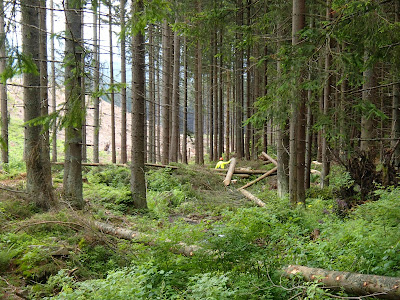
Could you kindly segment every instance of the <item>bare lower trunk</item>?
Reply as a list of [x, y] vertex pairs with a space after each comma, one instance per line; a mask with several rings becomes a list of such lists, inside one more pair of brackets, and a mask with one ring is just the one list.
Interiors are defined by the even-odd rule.
[[180, 95], [179, 91], [180, 79], [180, 38], [178, 32], [174, 32], [174, 52], [173, 75], [173, 86], [172, 109], [172, 129], [170, 151], [170, 157], [172, 162], [178, 162], [179, 144], [179, 103]]
[[[8, 119], [7, 88], [6, 82], [0, 82], [1, 119], [1, 135], [3, 146], [1, 150], [2, 163], [9, 163], [8, 142]], [[6, 43], [6, 39], [4, 15], [4, 5], [3, 0], [0, 0], [0, 74], [4, 74], [6, 67], [6, 53], [5, 49]]]
[[163, 91], [161, 112], [162, 134], [162, 164], [169, 164], [169, 150], [170, 142], [169, 138], [170, 126], [170, 99], [171, 69], [171, 64], [170, 60], [171, 56], [171, 45], [170, 41], [171, 31], [170, 26], [166, 20], [164, 20], [163, 24], [162, 33], [163, 31], [162, 41], [163, 73], [162, 72]]
[[[27, 192], [31, 195], [34, 202], [40, 207], [44, 209], [49, 209], [55, 207], [56, 203], [52, 188], [52, 184], [51, 169], [48, 148], [46, 144], [45, 136], [41, 133], [42, 126], [29, 125], [25, 127], [26, 162], [27, 176], [26, 186]], [[23, 48], [22, 46], [23, 54], [27, 57], [31, 57], [36, 65], [37, 69], [40, 70], [39, 63], [39, 50], [40, 46], [39, 19], [40, 0], [29, 1], [29, 4], [26, 0], [21, 2], [22, 14]], [[24, 73], [23, 79], [24, 91], [23, 99], [24, 101], [24, 121], [28, 122], [40, 117], [42, 114], [41, 110], [40, 91], [40, 74], [33, 73]]]
[[64, 196], [71, 206], [78, 208], [83, 208], [84, 204], [82, 190], [82, 125], [85, 113], [82, 109], [82, 92], [81, 88], [82, 72], [82, 30], [81, 2], [74, 0], [68, 0], [66, 4], [68, 8], [66, 12], [67, 26], [65, 47], [66, 59], [67, 63], [65, 67], [65, 98], [67, 99], [66, 116], [65, 154], [64, 181], [63, 179]]
[[[145, 165], [145, 103], [145, 69], [144, 36], [140, 31], [133, 36], [132, 45], [133, 64], [132, 67], [132, 126], [131, 131], [132, 135], [131, 166], [131, 179], [130, 183], [133, 201], [135, 208], [147, 208], [146, 194], [145, 173], [144, 167]], [[138, 13], [143, 12], [143, 0], [139, 0], [133, 4], [133, 10]]]
[[126, 118], [127, 110], [126, 112], [127, 107], [126, 84], [126, 59], [125, 36], [125, 0], [120, 0], [120, 13], [121, 31], [120, 35], [121, 35], [120, 43], [121, 51], [121, 82], [122, 86], [121, 91], [121, 154], [120, 163], [127, 163], [127, 125]]
[[183, 127], [183, 131], [182, 152], [182, 162], [185, 164], [189, 163], [188, 162], [187, 147], [187, 137], [188, 115], [188, 74], [187, 53], [187, 41], [185, 36], [184, 39], [184, 83], [183, 81], [184, 87], [183, 85], [184, 93], [184, 110]]
[[111, 12], [112, 7], [110, 3], [109, 5], [109, 33], [110, 49], [110, 74], [111, 96], [111, 142], [112, 162], [116, 164], [116, 146], [115, 125], [115, 99], [114, 84], [114, 80], [113, 53], [113, 43], [112, 38], [113, 34], [112, 29], [112, 10]]
[[93, 162], [99, 162], [99, 141], [100, 119], [100, 99], [98, 94], [99, 90], [100, 70], [100, 64], [99, 60], [100, 56], [99, 51], [98, 27], [99, 18], [98, 17], [98, 13], [99, 3], [93, 4], [92, 2], [93, 8], [93, 52], [94, 60], [93, 58], [94, 66], [94, 83], [93, 89], [94, 115], [93, 146]]

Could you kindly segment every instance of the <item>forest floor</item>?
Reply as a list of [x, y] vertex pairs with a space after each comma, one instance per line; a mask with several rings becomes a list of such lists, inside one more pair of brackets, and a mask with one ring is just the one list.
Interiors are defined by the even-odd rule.
[[[20, 193], [7, 191], [24, 189], [24, 173], [2, 174], [0, 196], [0, 299], [42, 299], [46, 297], [64, 299], [331, 299], [334, 292], [323, 288], [319, 282], [305, 284], [297, 277], [290, 279], [283, 278], [281, 269], [290, 264], [299, 264], [327, 269], [393, 276], [400, 276], [400, 248], [399, 231], [400, 209], [397, 205], [400, 189], [376, 190], [380, 200], [367, 202], [349, 209], [342, 207], [335, 195], [335, 190], [352, 182], [342, 170], [334, 167], [330, 188], [321, 189], [315, 185], [308, 191], [306, 207], [302, 204], [293, 209], [288, 206], [288, 199], [277, 199], [274, 178], [265, 179], [248, 189], [267, 204], [265, 208], [256, 207], [235, 189], [258, 176], [245, 179], [237, 178], [234, 185], [225, 188], [222, 182], [223, 178], [212, 170], [212, 166], [178, 165], [178, 169], [152, 169], [147, 171], [148, 210], [139, 211], [132, 209], [129, 187], [129, 169], [122, 167], [85, 167], [84, 197], [87, 205], [83, 211], [74, 211], [63, 202], [56, 211], [42, 212]], [[130, 230], [136, 234], [131, 240], [122, 239], [98, 229], [99, 222]], [[60, 189], [62, 181], [62, 167], [54, 166], [55, 191]], [[267, 170], [273, 167], [259, 162], [239, 162], [239, 166], [251, 165], [255, 169]], [[344, 292], [338, 291], [333, 296], [345, 298]]]

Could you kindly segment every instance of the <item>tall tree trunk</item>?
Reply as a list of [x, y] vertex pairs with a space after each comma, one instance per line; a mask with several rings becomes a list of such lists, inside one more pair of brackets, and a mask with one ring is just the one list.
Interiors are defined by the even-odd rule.
[[94, 114], [93, 147], [93, 162], [98, 164], [99, 160], [99, 142], [100, 120], [100, 99], [98, 94], [99, 92], [100, 69], [99, 54], [99, 49], [100, 45], [98, 37], [98, 22], [99, 24], [98, 12], [100, 3], [96, 2], [92, 2], [93, 8], [93, 51], [94, 75], [93, 97], [94, 107]]
[[[86, 53], [82, 52], [81, 59], [81, 69], [82, 75], [80, 79], [81, 81], [81, 92], [80, 90], [81, 98], [81, 103], [82, 111], [86, 112], [86, 93], [85, 76], [83, 76], [85, 73], [85, 54]], [[81, 149], [82, 153], [82, 162], [87, 162], [87, 120], [86, 113], [85, 112], [82, 121], [82, 145]], [[84, 40], [84, 22], [85, 18], [84, 11], [82, 11], [81, 14], [81, 38], [83, 42]]]
[[[361, 119], [361, 138], [360, 149], [368, 154], [372, 160], [376, 157], [376, 146], [373, 140], [374, 136], [375, 138], [376, 131], [374, 127], [374, 118], [367, 112], [363, 112]], [[377, 90], [373, 89], [376, 85], [376, 66], [372, 65], [367, 68], [363, 73], [364, 81], [362, 95], [362, 99], [364, 103], [376, 103], [377, 97]], [[367, 62], [369, 57], [368, 52], [365, 55], [364, 61]]]
[[225, 136], [226, 140], [225, 141], [226, 155], [226, 159], [229, 160], [230, 156], [230, 128], [231, 130], [230, 121], [230, 109], [231, 95], [231, 91], [230, 86], [231, 88], [230, 70], [226, 71], [227, 77], [226, 84], [227, 82], [227, 87], [226, 96], [227, 94], [226, 101], [226, 122], [225, 131], [226, 129]]
[[[179, 132], [179, 104], [180, 94], [179, 90], [180, 82], [180, 66], [181, 68], [180, 59], [180, 39], [179, 35], [176, 30], [174, 33], [174, 52], [173, 75], [173, 87], [172, 110], [172, 129], [171, 142], [170, 153], [171, 153], [170, 157], [172, 162], [178, 162], [179, 144], [180, 135]], [[176, 23], [178, 22], [176, 19]]]
[[82, 126], [85, 113], [82, 109], [82, 93], [81, 84], [83, 67], [82, 62], [83, 43], [82, 38], [82, 19], [81, 15], [82, 9], [82, 4], [80, 0], [68, 0], [66, 3], [66, 30], [65, 53], [66, 58], [65, 71], [65, 96], [67, 103], [66, 117], [65, 152], [64, 178], [63, 182], [64, 196], [69, 203], [74, 207], [79, 209], [83, 208], [84, 204], [82, 190]]
[[[285, 197], [289, 192], [289, 156], [288, 152], [289, 146], [289, 121], [285, 118], [282, 123], [277, 125], [277, 159], [278, 163], [277, 170], [277, 176], [278, 196], [281, 198]], [[277, 74], [278, 78], [281, 77], [281, 63], [279, 59], [277, 62]], [[282, 34], [280, 29], [278, 32], [278, 40], [282, 40], [281, 39]], [[282, 26], [278, 25], [278, 29]], [[280, 47], [278, 43], [278, 51]]]
[[[44, 152], [50, 150], [46, 145], [45, 135], [41, 134], [42, 126], [30, 124], [25, 127], [26, 135], [26, 160], [27, 178], [26, 187], [28, 194], [30, 194], [34, 202], [40, 207], [44, 209], [49, 209], [55, 207], [56, 201], [52, 188], [51, 166], [50, 165], [49, 153]], [[23, 46], [22, 47], [23, 55], [32, 59], [38, 70], [40, 70], [39, 61], [40, 37], [39, 26], [40, 28], [39, 19], [40, 0], [27, 1], [25, 0], [21, 2]], [[24, 118], [25, 122], [31, 121], [41, 116], [40, 79], [40, 74], [35, 71], [30, 73], [24, 73], [23, 79], [24, 91], [23, 99], [24, 101]]]
[[[244, 99], [243, 94], [243, 51], [240, 45], [236, 47], [235, 60], [235, 69], [236, 73], [235, 80], [235, 89], [236, 95], [235, 99], [236, 105], [236, 143], [236, 150], [237, 158], [241, 159], [244, 155], [243, 128], [243, 103]], [[237, 0], [238, 11], [236, 14], [236, 25], [240, 28], [243, 24], [243, 0]], [[239, 29], [236, 34], [236, 39], [239, 44], [241, 43], [243, 36]]]
[[112, 20], [112, 5], [110, 1], [109, 6], [109, 39], [110, 43], [109, 47], [110, 51], [110, 75], [111, 97], [111, 137], [112, 159], [112, 163], [116, 163], [116, 146], [115, 125], [115, 102], [114, 81], [114, 76], [113, 55], [113, 41]]
[[213, 121], [212, 125], [213, 129], [213, 156], [210, 156], [210, 160], [217, 161], [219, 157], [218, 148], [218, 126], [219, 122], [218, 115], [218, 82], [217, 61], [216, 57], [217, 51], [217, 34], [216, 29], [213, 33], [212, 44], [212, 70], [213, 68], [212, 77], [212, 84], [211, 88], [213, 97], [212, 100], [213, 110], [212, 108], [213, 114], [213, 118], [212, 116]]
[[[133, 59], [132, 72], [132, 124], [131, 131], [132, 135], [131, 166], [131, 179], [130, 183], [134, 206], [136, 208], [147, 208], [146, 194], [145, 173], [144, 167], [145, 162], [144, 158], [145, 146], [144, 140], [145, 136], [145, 58], [144, 35], [139, 31], [133, 35], [132, 46], [132, 55]], [[143, 0], [137, 0], [132, 3], [134, 12], [138, 13], [142, 13], [144, 8]]]
[[[298, 202], [304, 202], [305, 198], [304, 181], [304, 154], [305, 148], [304, 142], [305, 138], [304, 133], [305, 128], [304, 124], [305, 106], [303, 93], [300, 90], [295, 92], [295, 98], [301, 99], [299, 101], [293, 100], [291, 105], [292, 113], [290, 127], [290, 150], [289, 173], [289, 186], [290, 202], [293, 207]], [[305, 27], [305, 0], [293, 0], [292, 31], [292, 45], [297, 45], [300, 41], [297, 33]]]
[[[55, 56], [54, 33], [54, 0], [50, 0], [50, 32], [51, 36], [50, 43], [51, 70], [51, 95], [52, 99], [51, 103], [52, 109], [52, 113], [55, 113], [57, 109], [56, 96], [56, 89], [55, 66]], [[52, 127], [52, 162], [57, 162], [57, 127], [55, 121]]]
[[[8, 120], [9, 122], [8, 114], [7, 85], [6, 81], [0, 83], [1, 119], [1, 135], [3, 146], [1, 149], [2, 164], [7, 164], [9, 161], [9, 154], [8, 149], [9, 145], [8, 140]], [[0, 74], [4, 74], [2, 73], [5, 72], [7, 60], [6, 57], [6, 35], [5, 31], [4, 10], [4, 4], [3, 0], [0, 0]]]
[[161, 69], [160, 66], [160, 55], [158, 50], [157, 61], [157, 68], [156, 66], [157, 74], [156, 72], [157, 81], [156, 79], [157, 85], [157, 93], [156, 116], [156, 160], [158, 161], [162, 161], [161, 154], [161, 104], [162, 106], [161, 99], [161, 94], [160, 89], [161, 91], [160, 76]]
[[187, 40], [185, 35], [184, 40], [184, 78], [183, 82], [184, 100], [184, 105], [183, 126], [183, 131], [182, 152], [182, 161], [185, 165], [186, 164], [188, 163], [187, 150], [187, 143], [188, 111], [188, 70], [187, 55], [188, 57], [187, 50]]
[[[390, 147], [395, 148], [393, 156], [394, 158], [394, 163], [396, 167], [400, 167], [400, 147], [395, 147], [397, 143], [400, 138], [400, 84], [396, 83], [393, 87], [392, 108], [392, 131], [391, 135], [393, 140]], [[395, 1], [395, 23], [399, 22], [400, 9], [400, 5], [399, 1]], [[395, 74], [398, 74], [399, 67], [395, 65]], [[398, 78], [395, 78], [395, 81], [398, 81]]]
[[163, 92], [161, 112], [162, 130], [162, 164], [169, 164], [169, 157], [170, 133], [170, 102], [171, 68], [171, 44], [170, 40], [171, 36], [171, 30], [167, 20], [164, 20], [163, 24], [162, 33], [163, 31], [162, 39], [163, 63], [162, 72]]
[[121, 51], [121, 82], [122, 86], [121, 91], [121, 155], [120, 162], [124, 165], [127, 161], [127, 119], [126, 121], [127, 115], [127, 106], [126, 83], [126, 55], [125, 32], [126, 28], [125, 23], [125, 10], [126, 0], [120, 0], [120, 18], [121, 34], [120, 32], [121, 37], [120, 41]]
[[[331, 58], [330, 51], [331, 43], [330, 36], [327, 36], [327, 41], [325, 57], [325, 75], [327, 76], [326, 81], [324, 86], [323, 99], [323, 113], [326, 118], [329, 112], [330, 105], [331, 99], [330, 101], [331, 91], [331, 77], [330, 72]], [[322, 131], [322, 159], [321, 186], [326, 188], [329, 184], [328, 176], [330, 171], [330, 163], [328, 150], [327, 133], [326, 127], [324, 127]], [[328, 22], [331, 18], [331, 0], [327, 0], [326, 17]]]
[[149, 75], [149, 131], [148, 129], [149, 135], [149, 162], [155, 163], [156, 159], [155, 158], [155, 76], [154, 53], [154, 35], [153, 33], [154, 29], [152, 24], [150, 24], [148, 29], [149, 43]]
[[223, 66], [223, 54], [222, 56], [223, 48], [222, 50], [223, 44], [223, 34], [222, 27], [219, 32], [219, 48], [220, 46], [219, 53], [219, 92], [218, 115], [218, 151], [217, 158], [222, 156], [222, 155], [224, 151], [224, 119], [223, 108], [224, 96], [223, 71], [224, 73]]
[[[246, 59], [246, 77], [247, 81], [246, 100], [246, 119], [250, 118], [252, 114], [252, 90], [251, 92], [252, 86], [252, 77], [250, 63], [251, 49], [250, 44], [247, 48]], [[249, 122], [246, 126], [246, 131], [244, 147], [244, 151], [246, 160], [250, 160], [251, 156], [250, 148], [252, 139], [252, 126]], [[251, 0], [247, 0], [246, 6], [247, 12], [246, 20], [248, 28], [251, 30], [251, 10], [252, 2]]]

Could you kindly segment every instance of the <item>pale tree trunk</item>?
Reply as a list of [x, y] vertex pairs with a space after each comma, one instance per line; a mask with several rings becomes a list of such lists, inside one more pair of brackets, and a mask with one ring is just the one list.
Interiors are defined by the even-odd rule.
[[122, 86], [121, 91], [121, 153], [120, 162], [124, 164], [127, 162], [127, 110], [126, 81], [126, 53], [125, 32], [126, 28], [125, 23], [125, 8], [126, 0], [120, 0], [120, 18], [121, 34], [120, 32], [121, 37], [120, 41], [121, 53], [121, 82]]
[[230, 73], [229, 69], [226, 74], [227, 74], [227, 82], [226, 80], [227, 85], [227, 89], [226, 94], [227, 94], [226, 103], [226, 124], [225, 128], [226, 132], [225, 133], [225, 137], [226, 159], [229, 160], [230, 156], [230, 128], [231, 130], [230, 123], [230, 109], [231, 93], [230, 89], [231, 85]]
[[[203, 115], [202, 108], [203, 110], [202, 89], [202, 52], [200, 40], [197, 40], [195, 52], [195, 68], [194, 72], [195, 96], [195, 164], [204, 164], [204, 158], [203, 135]], [[197, 9], [200, 14], [201, 11], [201, 5], [200, 1], [197, 1]]]
[[169, 139], [170, 125], [170, 102], [171, 68], [171, 45], [170, 41], [171, 35], [171, 29], [166, 19], [163, 23], [162, 34], [162, 52], [163, 61], [162, 72], [163, 92], [161, 109], [162, 151], [162, 164], [169, 164], [169, 147], [170, 143]]
[[110, 75], [111, 97], [111, 131], [112, 129], [111, 137], [112, 159], [112, 163], [116, 163], [116, 147], [115, 126], [115, 103], [114, 82], [114, 77], [113, 56], [113, 42], [112, 35], [113, 37], [112, 26], [112, 6], [110, 1], [109, 6], [109, 39], [110, 43], [109, 47], [110, 51]]
[[156, 162], [155, 155], [155, 76], [154, 53], [154, 37], [153, 33], [154, 29], [152, 24], [150, 24], [148, 29], [149, 43], [149, 55], [148, 53], [149, 59], [149, 125], [148, 129], [149, 135], [149, 162], [154, 163]]
[[[136, 208], [147, 208], [145, 176], [145, 154], [144, 156], [145, 148], [145, 96], [145, 57], [144, 36], [140, 31], [133, 35], [132, 46], [132, 55], [133, 59], [132, 72], [132, 125], [131, 130], [132, 134], [131, 167], [131, 179], [130, 183], [134, 206]], [[143, 12], [143, 0], [137, 0], [135, 4], [135, 1], [132, 8], [134, 12], [139, 13]]]
[[69, 203], [74, 207], [79, 209], [83, 208], [84, 204], [82, 190], [82, 127], [85, 113], [82, 109], [82, 93], [81, 84], [83, 67], [82, 62], [83, 43], [82, 38], [82, 18], [81, 14], [82, 8], [82, 3], [78, 0], [68, 0], [66, 3], [66, 30], [65, 53], [66, 60], [65, 71], [65, 97], [67, 102], [66, 109], [66, 132], [64, 178], [63, 182], [64, 196]]
[[184, 101], [184, 105], [183, 110], [184, 108], [183, 123], [183, 132], [182, 151], [182, 161], [185, 165], [186, 164], [188, 163], [187, 150], [187, 138], [188, 116], [188, 71], [187, 50], [187, 40], [185, 35], [184, 40], [184, 63], [183, 61], [184, 67], [184, 76], [183, 83]]
[[[87, 128], [86, 107], [86, 96], [85, 75], [84, 77], [86, 65], [85, 64], [85, 53], [83, 52], [81, 56], [81, 62], [82, 70], [81, 68], [82, 75], [80, 79], [81, 79], [81, 103], [82, 111], [85, 112], [82, 121], [82, 162], [87, 162]], [[83, 42], [84, 40], [84, 22], [85, 18], [84, 11], [82, 11], [81, 16], [81, 38]]]
[[218, 153], [217, 158], [222, 156], [222, 155], [224, 151], [224, 125], [223, 102], [224, 97], [223, 90], [223, 71], [224, 73], [223, 66], [223, 57], [222, 53], [223, 41], [223, 35], [222, 28], [220, 28], [219, 35], [219, 45], [220, 49], [219, 54], [219, 91], [218, 118]]
[[157, 61], [157, 66], [156, 70], [157, 70], [156, 74], [157, 80], [156, 79], [157, 85], [157, 93], [156, 116], [156, 160], [158, 161], [162, 161], [161, 154], [161, 104], [162, 106], [161, 97], [161, 93], [160, 74], [161, 70], [160, 65], [160, 59], [161, 61], [160, 55], [158, 50]]
[[[26, 135], [26, 139], [25, 143], [26, 147], [26, 165], [27, 173], [26, 188], [32, 199], [38, 206], [44, 209], [49, 209], [56, 206], [56, 200], [53, 193], [50, 161], [49, 157], [49, 153], [44, 153], [50, 149], [46, 145], [45, 135], [41, 134], [42, 126], [27, 125], [25, 128]], [[39, 18], [40, 0], [26, 1], [21, 1], [22, 25], [22, 49], [24, 57], [31, 57], [38, 70], [40, 70], [39, 61], [40, 38], [39, 25]], [[27, 122], [34, 120], [42, 115], [41, 109], [40, 92], [40, 74], [30, 73], [24, 73], [23, 79], [24, 91], [23, 97], [24, 103], [24, 121]]]
[[[290, 202], [293, 207], [298, 202], [304, 202], [305, 193], [304, 192], [304, 154], [304, 149], [302, 149], [304, 142], [301, 141], [301, 136], [304, 129], [304, 110], [305, 106], [302, 97], [303, 96], [301, 91], [296, 91], [291, 106], [292, 112], [290, 126], [290, 148], [289, 171], [289, 188]], [[293, 0], [292, 29], [292, 45], [296, 46], [299, 42], [298, 32], [305, 27], [305, 0]], [[300, 100], [295, 99], [300, 97]]]
[[[398, 83], [393, 86], [392, 109], [392, 131], [391, 135], [393, 140], [390, 147], [395, 148], [393, 156], [394, 158], [394, 163], [397, 168], [400, 164], [400, 147], [395, 147], [400, 137], [400, 84]], [[400, 5], [399, 1], [395, 1], [395, 23], [399, 23]], [[398, 74], [398, 66], [394, 67], [396, 71], [395, 74]], [[398, 77], [394, 79], [398, 82]]]
[[98, 163], [99, 161], [99, 141], [100, 119], [100, 99], [98, 94], [99, 92], [100, 69], [99, 54], [99, 50], [100, 44], [99, 46], [98, 31], [98, 21], [99, 23], [98, 12], [100, 3], [92, 2], [93, 8], [93, 52], [94, 74], [93, 92], [94, 112], [94, 122], [93, 127], [94, 125], [93, 136], [93, 162]]
[[[54, 0], [50, 0], [50, 9], [51, 7], [50, 16], [50, 27], [51, 25], [50, 31], [51, 35], [50, 44], [51, 69], [51, 95], [52, 99], [51, 103], [52, 109], [52, 113], [55, 113], [57, 108], [56, 97], [56, 90], [55, 67], [55, 56], [54, 33]], [[52, 127], [52, 162], [57, 162], [57, 128], [56, 121]]]
[[[179, 90], [180, 82], [180, 39], [179, 35], [176, 30], [174, 33], [174, 52], [173, 75], [173, 86], [172, 109], [172, 130], [170, 152], [170, 157], [172, 162], [178, 162], [179, 144], [180, 135], [179, 132], [179, 104], [180, 94]], [[176, 19], [176, 23], [178, 22]]]
[[215, 46], [214, 48], [215, 40], [215, 30], [214, 28], [210, 34], [210, 60], [209, 73], [210, 85], [209, 89], [210, 93], [209, 100], [209, 120], [207, 128], [209, 132], [209, 140], [208, 138], [209, 144], [209, 161], [215, 161], [214, 153], [215, 153], [214, 137], [215, 133], [214, 122], [214, 104], [216, 103], [215, 98], [214, 89], [215, 81], [214, 83], [215, 76], [214, 78], [215, 66], [214, 68], [215, 62]]
[[[312, 91], [308, 89], [307, 93], [307, 97], [308, 101], [307, 106], [306, 137], [306, 143], [305, 164], [305, 189], [309, 189], [310, 187], [310, 183], [311, 179], [310, 176], [312, 156], [312, 135], [313, 117], [311, 104], [312, 100]], [[309, 80], [311, 80], [311, 71], [309, 71]]]
[[338, 271], [333, 271], [317, 268], [313, 268], [297, 265], [290, 265], [284, 269], [284, 274], [286, 277], [297, 276], [301, 275], [306, 281], [322, 283], [325, 287], [336, 290], [340, 290], [350, 294], [363, 295], [363, 297], [343, 297], [337, 296], [338, 299], [361, 299], [368, 295], [372, 298], [393, 299], [393, 300], [400, 299], [400, 289], [398, 288], [400, 284], [400, 278], [375, 275], [354, 273]]
[[[330, 51], [331, 43], [330, 36], [327, 36], [327, 41], [325, 57], [325, 75], [327, 76], [326, 81], [324, 86], [323, 99], [323, 113], [326, 118], [328, 115], [331, 99], [330, 101], [331, 91], [331, 77], [330, 72], [331, 58]], [[329, 186], [329, 181], [328, 177], [330, 170], [330, 163], [328, 150], [327, 133], [325, 126], [322, 131], [322, 169], [321, 188]], [[331, 18], [331, 0], [327, 0], [326, 17], [328, 22]]]
[[212, 70], [213, 68], [212, 77], [213, 77], [212, 81], [213, 83], [211, 87], [212, 92], [213, 96], [212, 102], [213, 106], [213, 118], [212, 116], [213, 122], [212, 124], [213, 128], [213, 156], [210, 156], [210, 160], [217, 161], [219, 157], [218, 148], [219, 135], [218, 128], [219, 121], [218, 116], [219, 118], [218, 111], [218, 83], [217, 60], [215, 56], [217, 52], [217, 33], [216, 30], [213, 34], [212, 45], [212, 51], [213, 55], [212, 60]]
[[[1, 108], [1, 136], [4, 147], [1, 147], [1, 155], [3, 164], [7, 164], [9, 161], [9, 156], [8, 149], [9, 145], [8, 140], [8, 111], [7, 88], [7, 82], [0, 82], [0, 97], [1, 105], [0, 110]], [[4, 4], [3, 0], [0, 0], [0, 73], [2, 75], [6, 68], [7, 59], [6, 58], [6, 48], [5, 50], [6, 42], [5, 24], [4, 17]]]

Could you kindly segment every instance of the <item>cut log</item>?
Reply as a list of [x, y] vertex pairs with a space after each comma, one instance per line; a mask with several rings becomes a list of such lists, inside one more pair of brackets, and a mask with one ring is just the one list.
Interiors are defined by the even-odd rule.
[[318, 170], [312, 169], [309, 171], [313, 174], [316, 174], [320, 176], [321, 176], [321, 172]]
[[236, 162], [236, 158], [232, 158], [230, 163], [228, 171], [224, 180], [224, 185], [227, 186], [230, 184], [234, 170], [235, 170]]
[[263, 151], [262, 154], [263, 156], [276, 166], [278, 165], [277, 161], [270, 156], [266, 153]]
[[[248, 178], [251, 176], [248, 174], [235, 174], [234, 172], [234, 176], [236, 176], [240, 178]], [[218, 172], [217, 174], [222, 176], [226, 176], [226, 174], [224, 173], [220, 173]]]
[[245, 189], [246, 188], [250, 186], [267, 177], [271, 175], [277, 171], [277, 167], [274, 167], [274, 168], [264, 174], [256, 179], [239, 188], [239, 190]]
[[261, 207], [265, 207], [267, 205], [264, 202], [249, 192], [243, 189], [239, 189], [238, 191], [239, 191], [247, 198], [257, 204], [257, 205]]
[[[267, 171], [265, 170], [249, 170], [239, 169], [235, 169], [234, 172], [234, 174], [247, 174], [252, 175], [263, 174]], [[223, 169], [209, 169], [218, 172], [223, 171]]]
[[308, 281], [317, 281], [322, 283], [327, 287], [333, 289], [342, 289], [347, 293], [357, 295], [368, 295], [379, 298], [388, 299], [400, 299], [400, 278], [374, 275], [345, 272], [333, 271], [317, 268], [313, 268], [297, 265], [289, 265], [284, 271], [285, 276], [289, 277], [291, 275], [300, 274]]
[[[82, 163], [82, 166], [93, 167], [103, 167], [112, 166], [125, 167], [129, 167], [129, 165], [125, 164], [116, 164], [98, 163]], [[178, 167], [177, 166], [163, 165], [151, 163], [145, 163], [146, 166], [163, 168], [178, 169]], [[64, 165], [64, 162], [51, 162], [51, 164], [56, 165]]]

